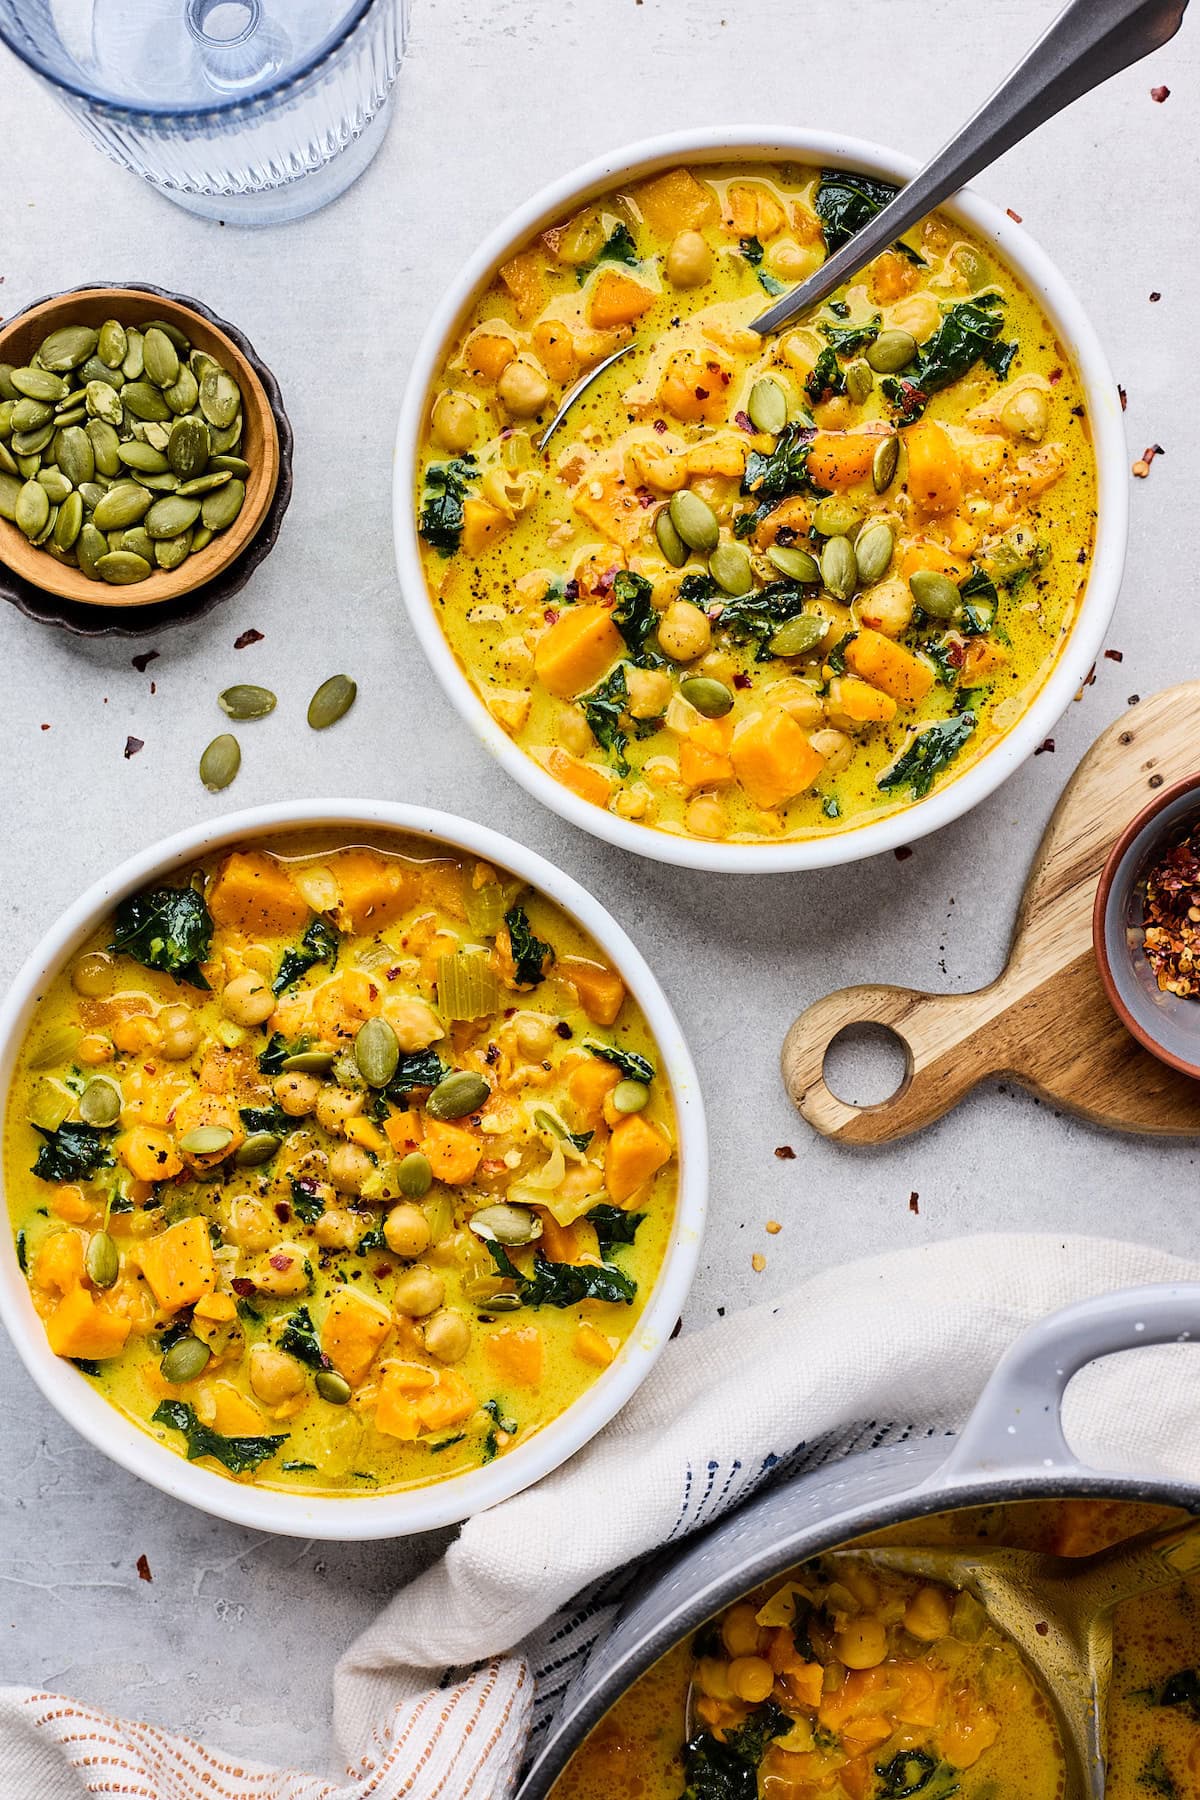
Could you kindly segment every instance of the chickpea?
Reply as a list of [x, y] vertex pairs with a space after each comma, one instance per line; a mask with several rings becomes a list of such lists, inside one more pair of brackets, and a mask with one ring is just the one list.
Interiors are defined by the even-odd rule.
[[576, 756], [583, 756], [592, 748], [594, 741], [590, 727], [581, 709], [577, 705], [562, 708], [557, 721], [557, 734], [563, 747]]
[[249, 1383], [256, 1396], [268, 1406], [277, 1406], [292, 1398], [303, 1390], [305, 1383], [304, 1369], [296, 1360], [284, 1352], [265, 1344], [255, 1344], [251, 1350], [248, 1361]]
[[430, 1227], [425, 1214], [419, 1206], [409, 1203], [400, 1203], [391, 1208], [384, 1222], [383, 1233], [389, 1249], [398, 1256], [412, 1258], [421, 1255], [429, 1246], [431, 1235]]
[[550, 393], [550, 385], [542, 371], [534, 364], [522, 358], [517, 358], [507, 364], [500, 376], [497, 385], [498, 396], [510, 414], [515, 417], [528, 418], [537, 415], [547, 403]]
[[77, 960], [72, 970], [71, 983], [76, 992], [86, 997], [99, 997], [110, 991], [116, 972], [116, 966], [112, 957], [102, 951], [87, 952]]
[[445, 390], [438, 397], [431, 412], [431, 427], [434, 438], [445, 449], [454, 453], [460, 453], [470, 449], [476, 440], [478, 417], [478, 403], [468, 395]]
[[824, 773], [835, 775], [843, 771], [852, 760], [855, 749], [854, 740], [847, 734], [831, 727], [812, 732], [809, 739], [811, 747], [826, 759]]
[[277, 1297], [290, 1297], [304, 1292], [309, 1288], [310, 1272], [305, 1252], [300, 1246], [290, 1243], [279, 1243], [257, 1261], [250, 1276], [261, 1293]]
[[653, 802], [652, 797], [645, 788], [638, 785], [632, 788], [623, 788], [618, 791], [612, 803], [612, 809], [619, 817], [632, 820], [641, 819], [653, 816]]
[[634, 719], [657, 718], [664, 713], [671, 699], [672, 687], [670, 677], [660, 670], [643, 670], [631, 666], [626, 669], [626, 680], [628, 695], [628, 711]]
[[728, 822], [723, 806], [718, 799], [710, 795], [699, 795], [690, 802], [686, 810], [685, 819], [686, 828], [691, 835], [713, 839], [721, 839], [727, 834]]
[[849, 1622], [834, 1638], [834, 1653], [849, 1669], [862, 1670], [876, 1667], [883, 1661], [887, 1651], [886, 1629], [880, 1620], [867, 1616]]
[[346, 1209], [328, 1206], [315, 1223], [314, 1232], [316, 1240], [323, 1248], [338, 1249], [350, 1249], [357, 1243], [360, 1232], [360, 1221], [354, 1213]]
[[395, 1033], [401, 1050], [407, 1052], [424, 1049], [445, 1035], [444, 1027], [431, 1007], [423, 1000], [413, 997], [395, 997], [386, 1001], [383, 1010], [385, 1017]]
[[310, 1074], [296, 1072], [281, 1074], [274, 1083], [274, 1093], [281, 1110], [290, 1117], [305, 1117], [315, 1111], [322, 1084]]
[[941, 318], [940, 310], [936, 299], [931, 293], [921, 292], [912, 294], [900, 300], [890, 309], [889, 320], [891, 328], [907, 331], [920, 344], [926, 342], [938, 328]]
[[269, 985], [261, 975], [248, 971], [228, 982], [221, 994], [222, 1009], [231, 1020], [240, 1025], [251, 1027], [264, 1023], [275, 1009], [276, 1001]]
[[343, 1089], [333, 1084], [327, 1084], [320, 1089], [315, 1110], [318, 1122], [324, 1130], [334, 1135], [342, 1134], [348, 1120], [362, 1112], [365, 1101], [363, 1091]]
[[528, 683], [534, 672], [534, 654], [524, 636], [513, 635], [501, 641], [496, 650], [496, 663], [508, 680], [513, 682]]
[[898, 579], [891, 579], [879, 583], [862, 596], [858, 605], [859, 620], [864, 625], [894, 639], [901, 637], [910, 625], [914, 609], [913, 600], [907, 583]]
[[823, 252], [817, 243], [802, 247], [794, 238], [786, 237], [777, 240], [770, 246], [765, 259], [771, 272], [784, 281], [797, 284], [814, 272], [823, 259]]
[[1014, 393], [1005, 403], [1000, 412], [1000, 421], [1008, 431], [1031, 442], [1040, 442], [1044, 436], [1049, 422], [1049, 404], [1044, 392], [1028, 385]]
[[712, 251], [703, 236], [697, 230], [687, 229], [678, 233], [670, 244], [666, 260], [666, 273], [672, 284], [680, 288], [690, 288], [702, 285], [709, 278], [713, 262]]
[[752, 1704], [759, 1704], [768, 1698], [774, 1686], [775, 1675], [770, 1663], [759, 1656], [744, 1656], [733, 1659], [728, 1668], [728, 1681], [733, 1694], [739, 1699]]
[[545, 1058], [556, 1042], [555, 1022], [542, 1014], [525, 1012], [518, 1015], [514, 1023], [514, 1035], [517, 1048], [524, 1059], [530, 1061], [539, 1061]]
[[931, 1642], [950, 1633], [951, 1611], [948, 1597], [940, 1588], [925, 1586], [919, 1589], [909, 1602], [904, 1615], [904, 1624], [907, 1631], [922, 1642]]
[[772, 686], [769, 692], [770, 703], [781, 707], [790, 714], [803, 729], [809, 730], [818, 729], [824, 720], [824, 710], [821, 699], [810, 685], [797, 677], [789, 677]]
[[366, 1150], [352, 1143], [341, 1143], [330, 1153], [328, 1170], [329, 1178], [335, 1189], [344, 1194], [357, 1194], [361, 1192], [363, 1185], [375, 1167]]
[[114, 1059], [114, 1047], [111, 1041], [99, 1034], [89, 1034], [82, 1038], [76, 1048], [76, 1059], [85, 1066], [99, 1066]]
[[740, 1602], [731, 1608], [721, 1623], [721, 1637], [728, 1655], [732, 1658], [758, 1656], [761, 1633], [756, 1621], [756, 1607], [748, 1602]]
[[444, 1279], [428, 1267], [419, 1264], [398, 1277], [393, 1292], [393, 1308], [400, 1316], [423, 1317], [435, 1311], [442, 1303], [444, 1292]]
[[465, 1355], [471, 1344], [471, 1329], [469, 1323], [461, 1313], [451, 1310], [443, 1310], [430, 1319], [424, 1330], [424, 1342], [426, 1350], [444, 1364], [457, 1362]]
[[229, 1200], [229, 1222], [225, 1235], [231, 1243], [248, 1251], [262, 1251], [272, 1242], [279, 1226], [275, 1217], [263, 1202], [249, 1195], [239, 1195]]
[[729, 1665], [717, 1657], [706, 1657], [698, 1662], [696, 1672], [698, 1683], [703, 1693], [713, 1699], [727, 1701], [733, 1697], [729, 1679]]
[[702, 610], [691, 602], [676, 599], [669, 604], [659, 621], [658, 636], [660, 646], [667, 656], [678, 662], [690, 662], [701, 656], [708, 650], [711, 640], [711, 628], [707, 617]]
[[201, 1041], [202, 1030], [191, 1009], [186, 1004], [180, 1003], [166, 1007], [158, 1013], [156, 1022], [161, 1033], [157, 1049], [160, 1056], [171, 1061], [182, 1061], [191, 1057]]

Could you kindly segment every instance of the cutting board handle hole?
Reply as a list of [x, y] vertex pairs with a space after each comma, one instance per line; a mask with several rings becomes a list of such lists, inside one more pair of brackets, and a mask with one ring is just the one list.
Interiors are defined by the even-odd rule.
[[837, 1032], [826, 1047], [823, 1065], [824, 1080], [831, 1092], [845, 1104], [861, 1107], [881, 1105], [895, 1097], [904, 1085], [908, 1067], [908, 1056], [904, 1040], [890, 1027], [872, 1022], [848, 1024]]

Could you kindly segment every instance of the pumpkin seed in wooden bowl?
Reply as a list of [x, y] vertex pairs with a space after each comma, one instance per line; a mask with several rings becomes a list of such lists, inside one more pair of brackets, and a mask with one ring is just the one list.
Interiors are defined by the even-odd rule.
[[280, 434], [266, 389], [243, 350], [212, 320], [183, 299], [140, 288], [86, 287], [36, 303], [0, 327], [0, 561], [20, 580], [71, 602], [99, 608], [148, 606], [185, 596], [220, 576], [253, 541], [271, 506], [280, 472]]

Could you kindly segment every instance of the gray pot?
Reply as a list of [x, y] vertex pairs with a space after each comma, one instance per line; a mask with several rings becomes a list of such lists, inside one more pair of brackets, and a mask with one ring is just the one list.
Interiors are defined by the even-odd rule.
[[795, 1478], [752, 1500], [649, 1575], [639, 1597], [623, 1611], [610, 1635], [598, 1644], [520, 1788], [517, 1800], [542, 1800], [588, 1733], [626, 1689], [671, 1647], [741, 1595], [795, 1565], [859, 1535], [955, 1508], [1026, 1499], [1091, 1497], [1172, 1505], [1200, 1513], [1200, 1487], [1154, 1474], [1108, 1473], [1079, 1464], [1063, 1437], [1061, 1403], [1072, 1376], [1097, 1358], [1135, 1347], [1200, 1339], [1200, 1284], [1161, 1285], [1114, 1292], [1064, 1309], [1026, 1331], [1002, 1357], [962, 1432], [947, 1453], [944, 1439], [926, 1437], [858, 1454]]

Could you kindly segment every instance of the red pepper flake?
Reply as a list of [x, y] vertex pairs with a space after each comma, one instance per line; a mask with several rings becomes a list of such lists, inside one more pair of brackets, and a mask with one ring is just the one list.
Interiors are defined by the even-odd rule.
[[40, 724], [40, 728], [43, 732], [47, 731], [51, 729], [51, 724], [44, 722]]
[[1166, 85], [1159, 85], [1151, 88], [1150, 95], [1153, 101], [1160, 104], [1164, 103], [1169, 98], [1170, 90]]
[[1123, 662], [1123, 653], [1116, 649], [1106, 649], [1104, 653], [1105, 658], [1114, 662], [1119, 663]]
[[660, 418], [653, 421], [653, 428], [656, 433], [660, 435], [665, 434], [668, 428], [666, 421]]
[[616, 576], [620, 571], [618, 567], [612, 566], [603, 573], [597, 582], [595, 591], [599, 594], [606, 595], [611, 591]]
[[152, 698], [157, 692], [156, 682], [151, 681], [149, 691]]
[[1151, 464], [1157, 456], [1165, 454], [1163, 447], [1157, 444], [1153, 444], [1146, 447], [1141, 458], [1134, 462], [1132, 466], [1132, 472], [1135, 477], [1143, 479], [1149, 474]]
[[1035, 749], [1034, 753], [1035, 757], [1045, 753], [1054, 753], [1056, 747], [1054, 738], [1048, 737]]
[[1118, 393], [1122, 412], [1127, 411], [1128, 401], [1127, 391], [1122, 384], [1118, 384]]
[[1010, 207], [1006, 209], [1007, 214], [1014, 222], [1023, 223], [1023, 216]]
[[559, 613], [556, 609], [550, 608], [544, 609], [544, 618], [547, 624], [554, 625], [559, 619]]
[[132, 666], [140, 673], [144, 673], [150, 662], [159, 658], [160, 653], [156, 648], [146, 652], [140, 653], [131, 658]]
[[636, 496], [641, 507], [645, 510], [656, 503], [656, 497], [652, 491], [643, 485], [636, 490]]
[[247, 1277], [236, 1277], [231, 1279], [231, 1286], [234, 1293], [241, 1298], [247, 1298], [255, 1294], [255, 1283]]
[[235, 639], [234, 648], [239, 650], [264, 640], [264, 634], [254, 628], [250, 628], [242, 633]]
[[1161, 299], [1162, 296], [1160, 291], [1155, 290], [1150, 292], [1148, 297], [1150, 303], [1158, 303]]
[[130, 734], [126, 740], [123, 754], [125, 759], [128, 760], [141, 751], [144, 747], [144, 741]]
[[750, 676], [740, 671], [733, 676], [733, 683], [734, 687], [740, 690], [749, 689], [752, 685]]
[[[569, 1024], [565, 1020], [559, 1022], [555, 1028], [557, 1035], [564, 1040], [572, 1038], [573, 1032]], [[487, 1056], [489, 1061], [494, 1060], [492, 1052], [496, 1047], [489, 1044]]]
[[269, 1265], [278, 1272], [285, 1272], [291, 1268], [293, 1259], [285, 1254], [274, 1254], [269, 1259]]
[[[1200, 998], [1200, 833], [1193, 831], [1167, 848], [1139, 878], [1137, 885], [1142, 901], [1144, 951], [1160, 990], [1182, 997]], [[1150, 786], [1162, 785], [1163, 776], [1151, 777]]]
[[775, 1157], [781, 1160], [795, 1160], [796, 1153], [793, 1147], [789, 1145], [782, 1145], [775, 1148], [774, 1153]]
[[694, 394], [697, 399], [702, 401], [710, 397], [710, 390], [698, 385], [694, 390]]
[[1048, 379], [1051, 384], [1056, 384], [1061, 381], [1063, 374], [1063, 369], [1060, 367], [1055, 367], [1049, 372]]
[[280, 1201], [275, 1203], [274, 1210], [278, 1219], [282, 1222], [286, 1223], [291, 1217], [291, 1207], [289, 1203], [285, 1201]]
[[153, 1579], [148, 1560], [146, 1554], [142, 1553], [138, 1557], [135, 1565], [139, 1579], [144, 1582], [151, 1583]]
[[1044, 1621], [1040, 1621], [1035, 1624], [1035, 1629], [1039, 1635], [1045, 1636], [1048, 1635], [1049, 1629], [1048, 1623]]
[[919, 1215], [919, 1195], [917, 1191], [912, 1191], [909, 1197], [908, 1206], [909, 1212], [915, 1215]]
[[738, 410], [734, 416], [734, 422], [739, 428], [748, 433], [753, 433], [754, 427], [749, 415], [743, 410]]
[[1127, 705], [1131, 707], [1135, 706], [1140, 703], [1140, 695], [1134, 694], [1127, 697]]
[[895, 848], [894, 853], [895, 859], [899, 862], [903, 862], [909, 859], [913, 856], [913, 849], [909, 846], [903, 845]]
[[374, 1267], [372, 1272], [377, 1279], [384, 1279], [392, 1273], [390, 1265], [379, 1264]]

